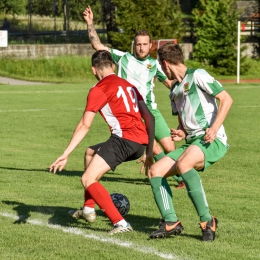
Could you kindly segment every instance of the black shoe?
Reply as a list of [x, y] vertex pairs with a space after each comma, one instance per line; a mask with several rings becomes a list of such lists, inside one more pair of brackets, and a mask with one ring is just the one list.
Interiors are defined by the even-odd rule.
[[167, 221], [167, 223], [163, 218], [160, 222], [159, 227], [159, 229], [150, 234], [150, 237], [151, 239], [156, 238], [161, 238], [168, 237], [172, 235], [177, 235], [181, 233], [184, 228], [181, 223], [180, 221], [175, 222], [171, 222]]
[[218, 222], [218, 221], [213, 215], [211, 221], [203, 222], [200, 223], [200, 227], [202, 231], [202, 241], [214, 241], [215, 237], [215, 233], [217, 228]]

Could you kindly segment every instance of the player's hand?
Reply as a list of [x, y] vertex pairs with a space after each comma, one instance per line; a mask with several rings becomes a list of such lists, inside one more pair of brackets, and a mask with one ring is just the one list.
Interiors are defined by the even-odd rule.
[[52, 170], [55, 175], [57, 170], [58, 168], [60, 172], [61, 170], [62, 172], [62, 170], [65, 166], [67, 162], [68, 158], [68, 156], [61, 155], [63, 156], [58, 157], [54, 163], [50, 166], [49, 171], [52, 172]]
[[216, 132], [213, 128], [207, 128], [205, 132], [207, 133], [205, 134], [204, 139], [205, 143], [212, 143], [215, 139], [217, 134], [217, 130]]
[[93, 13], [90, 6], [89, 6], [84, 10], [83, 15], [83, 17], [87, 24], [92, 24], [93, 20]]
[[153, 156], [150, 156], [146, 155], [146, 159], [144, 164], [145, 170], [145, 174], [150, 180], [151, 176], [150, 173], [150, 169], [153, 163], [154, 163], [154, 159]]
[[145, 168], [146, 154], [145, 154], [135, 163], [139, 164], [142, 163], [140, 171], [140, 174], [142, 174]]
[[184, 139], [185, 137], [186, 136], [184, 131], [179, 129], [180, 130], [178, 130], [171, 128], [170, 131], [172, 141], [180, 141]]

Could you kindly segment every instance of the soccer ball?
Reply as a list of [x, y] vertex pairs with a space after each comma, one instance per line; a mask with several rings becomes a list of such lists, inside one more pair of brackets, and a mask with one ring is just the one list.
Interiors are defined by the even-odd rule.
[[130, 209], [130, 202], [126, 196], [120, 193], [112, 193], [114, 194], [110, 194], [112, 200], [115, 206], [118, 210], [122, 216], [126, 216], [128, 213]]

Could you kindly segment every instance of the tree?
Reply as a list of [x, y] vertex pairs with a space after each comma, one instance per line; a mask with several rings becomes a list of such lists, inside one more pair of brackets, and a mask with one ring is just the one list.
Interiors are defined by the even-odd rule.
[[56, 9], [55, 7], [56, 15], [60, 17], [64, 15], [64, 8], [65, 2], [68, 6], [70, 19], [75, 20], [83, 20], [83, 16], [82, 14], [85, 8], [89, 5], [90, 5], [95, 13], [95, 20], [99, 23], [100, 23], [102, 19], [102, 15], [101, 0], [86, 0], [88, 1], [82, 0], [43, 0], [39, 1], [35, 0], [29, 0], [33, 2], [33, 13], [36, 14], [40, 15], [51, 16], [52, 15], [54, 10], [53, 11], [54, 4], [55, 2]]
[[[192, 12], [194, 20], [195, 30], [197, 41], [194, 47], [194, 51], [193, 55], [194, 59], [212, 66], [218, 74], [227, 75], [231, 75], [236, 73], [237, 51], [237, 23], [239, 18], [239, 14], [236, 7], [236, 1], [232, 0], [200, 0], [197, 6], [193, 10]], [[241, 57], [241, 74], [247, 71], [247, 67], [245, 63], [245, 58]], [[245, 49], [241, 48], [241, 53]]]
[[[112, 0], [102, 0], [102, 12], [103, 14], [102, 19], [103, 21], [106, 25], [107, 31], [110, 32], [117, 31], [117, 27], [115, 23], [115, 14], [116, 8]], [[111, 35], [112, 34], [108, 33], [108, 43], [112, 43]]]
[[113, 0], [115, 7], [115, 12], [113, 17], [115, 23], [114, 30], [108, 32], [112, 40], [113, 47], [128, 51], [130, 50], [133, 38], [137, 30], [143, 29], [148, 30], [151, 35], [152, 39], [171, 39], [176, 38], [181, 39], [181, 34], [182, 30], [181, 25], [181, 19], [182, 17], [180, 7], [175, 1], [169, 0]]
[[26, 4], [28, 0], [1, 0], [0, 3], [0, 7], [1, 13], [5, 14], [3, 15], [10, 14], [25, 14], [26, 12]]

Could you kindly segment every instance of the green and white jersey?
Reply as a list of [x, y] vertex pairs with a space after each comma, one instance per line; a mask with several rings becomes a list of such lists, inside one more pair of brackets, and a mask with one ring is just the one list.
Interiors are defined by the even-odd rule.
[[[210, 127], [213, 123], [216, 117], [218, 109], [215, 96], [219, 93], [224, 90], [221, 84], [217, 81], [204, 70], [202, 69], [187, 69], [185, 76], [181, 83], [178, 82], [173, 85], [170, 93], [170, 97], [172, 105], [172, 111], [174, 115], [179, 115], [183, 126], [187, 134], [186, 139], [189, 140], [194, 137], [200, 135], [205, 134], [205, 129]], [[223, 144], [227, 145], [227, 138], [223, 124], [217, 132], [217, 137]]]
[[124, 78], [132, 84], [138, 89], [144, 100], [149, 109], [156, 109], [157, 105], [155, 102], [155, 97], [153, 92], [154, 84], [154, 76], [160, 81], [164, 81], [167, 77], [163, 72], [159, 63], [157, 60], [149, 56], [145, 60], [140, 60], [128, 52], [123, 52], [115, 49], [111, 49], [111, 54], [114, 61], [117, 65], [118, 71], [118, 76]]

